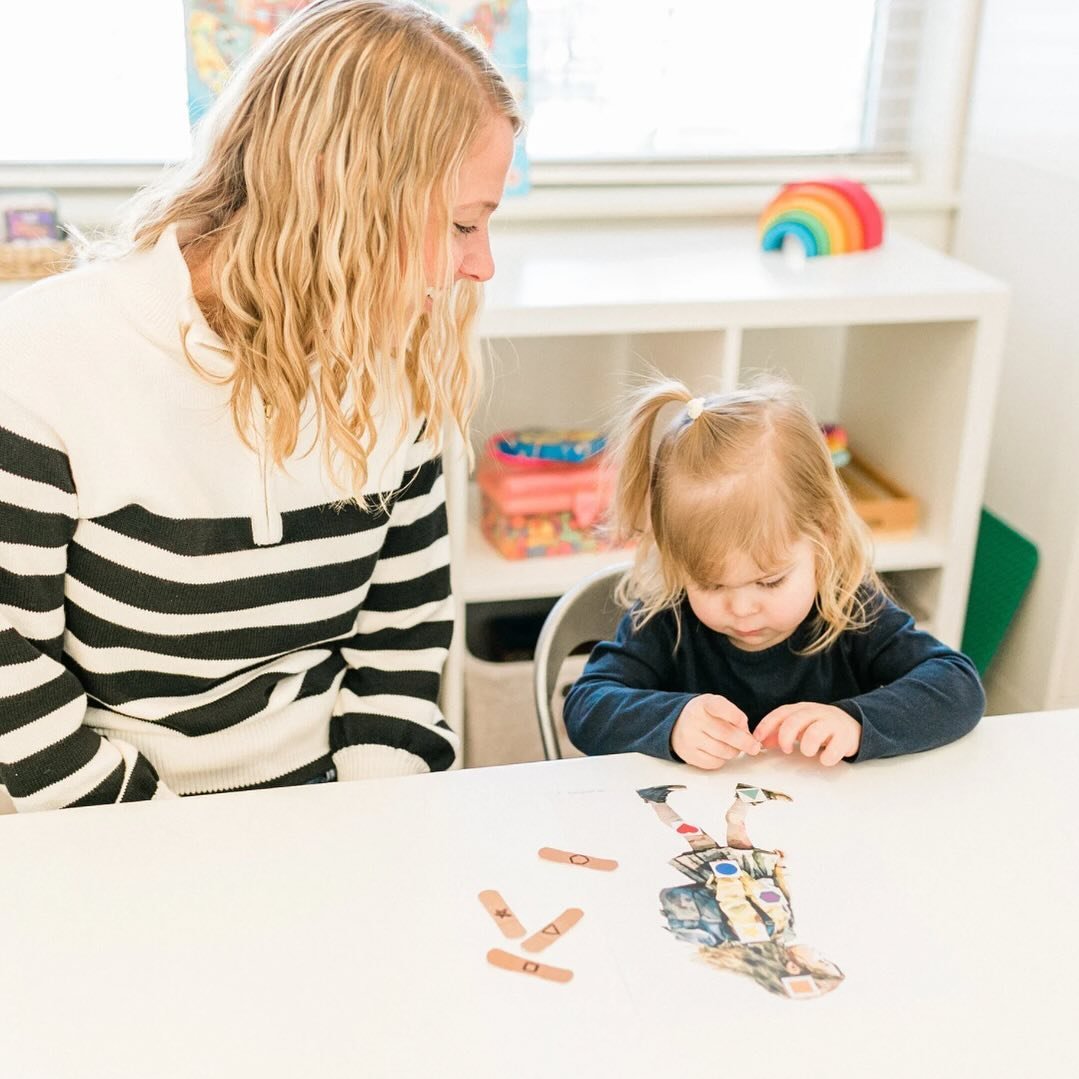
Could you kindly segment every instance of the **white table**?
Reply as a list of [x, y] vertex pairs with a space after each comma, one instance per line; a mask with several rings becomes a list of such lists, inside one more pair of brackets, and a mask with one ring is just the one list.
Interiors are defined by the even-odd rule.
[[[1079, 887], [1074, 780], [1079, 753], [1079, 711], [987, 718], [967, 740], [930, 754], [827, 771], [774, 753], [710, 775], [634, 755], [56, 813], [0, 818], [0, 1053], [4, 1075], [24, 1079], [247, 1076], [390, 1077], [823, 1076], [1064, 1075], [1074, 1070], [1079, 996], [1079, 937], [1072, 919]], [[799, 1002], [773, 997], [748, 979], [706, 967], [663, 927], [658, 889], [685, 881], [666, 861], [686, 847], [635, 794], [637, 787], [684, 782], [670, 804], [719, 839], [736, 779], [784, 791], [795, 799], [752, 808], [748, 824], [756, 845], [786, 850], [798, 937], [842, 966], [847, 980], [827, 997]], [[490, 946], [510, 949], [476, 898], [486, 888], [499, 889], [531, 932], [571, 905], [586, 911], [582, 923], [537, 958], [575, 973], [564, 986], [494, 969], [484, 959]], [[535, 854], [544, 845], [619, 859], [612, 874], [551, 864]]]

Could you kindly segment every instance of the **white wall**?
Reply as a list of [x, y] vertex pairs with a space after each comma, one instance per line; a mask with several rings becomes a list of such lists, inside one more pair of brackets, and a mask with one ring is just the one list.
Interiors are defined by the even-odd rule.
[[1053, 0], [986, 0], [973, 93], [967, 156], [953, 254], [1009, 282], [1013, 292], [986, 494], [986, 505], [1038, 544], [1041, 560], [1034, 586], [988, 677], [991, 710], [1006, 711], [1079, 706], [1079, 272], [1079, 5]]

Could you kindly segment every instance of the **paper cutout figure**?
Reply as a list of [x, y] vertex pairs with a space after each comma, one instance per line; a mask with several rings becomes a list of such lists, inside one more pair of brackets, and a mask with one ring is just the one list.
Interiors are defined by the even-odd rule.
[[671, 864], [694, 883], [665, 888], [660, 893], [661, 910], [675, 938], [699, 945], [699, 956], [709, 964], [751, 977], [772, 994], [798, 999], [820, 996], [833, 990], [845, 977], [837, 966], [807, 946], [796, 943], [793, 916], [784, 870], [783, 852], [756, 848], [747, 835], [745, 817], [748, 807], [770, 800], [792, 800], [785, 794], [739, 783], [726, 817], [727, 830], [726, 845], [721, 846], [703, 830], [682, 820], [668, 802], [668, 796], [682, 784], [639, 789], [637, 794], [650, 805], [663, 823], [688, 840], [691, 849], [671, 860]]

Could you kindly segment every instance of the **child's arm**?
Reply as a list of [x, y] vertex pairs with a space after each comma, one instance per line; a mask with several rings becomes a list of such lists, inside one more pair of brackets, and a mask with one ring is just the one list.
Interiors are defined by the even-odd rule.
[[868, 630], [850, 635], [854, 666], [865, 693], [833, 703], [861, 722], [862, 736], [856, 760], [887, 757], [934, 748], [956, 740], [973, 729], [984, 713], [985, 697], [977, 671], [969, 658], [915, 627], [913, 617], [889, 601], [882, 598], [880, 612]]
[[630, 613], [622, 617], [614, 640], [597, 644], [581, 677], [574, 684], [564, 705], [564, 717], [571, 742], [585, 753], [598, 754], [635, 751], [666, 759], [673, 759], [670, 742], [672, 729], [684, 707], [695, 695], [691, 693], [669, 691], [663, 688], [672, 684], [674, 671], [674, 624], [665, 611], [634, 632]]

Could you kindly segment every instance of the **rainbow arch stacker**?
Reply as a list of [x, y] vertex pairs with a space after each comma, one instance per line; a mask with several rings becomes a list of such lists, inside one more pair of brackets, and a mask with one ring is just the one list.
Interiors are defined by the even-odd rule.
[[759, 224], [762, 248], [766, 251], [780, 250], [788, 237], [794, 237], [801, 242], [807, 256], [838, 254], [870, 249], [881, 244], [883, 235], [883, 217], [879, 205], [862, 184], [845, 179], [826, 179], [786, 184], [760, 215]]

